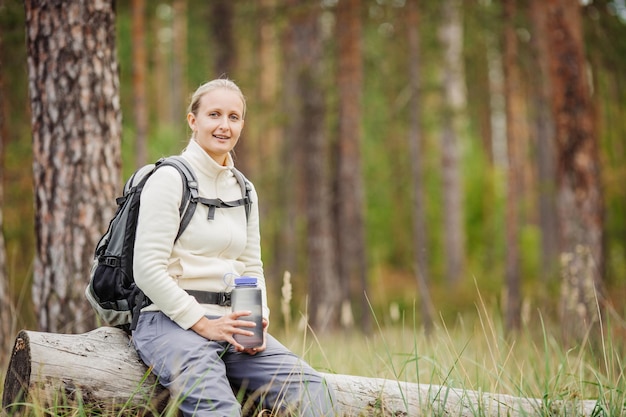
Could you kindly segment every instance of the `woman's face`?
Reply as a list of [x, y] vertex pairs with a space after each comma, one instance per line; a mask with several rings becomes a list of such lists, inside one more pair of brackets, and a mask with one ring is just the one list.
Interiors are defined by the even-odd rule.
[[193, 132], [193, 136], [197, 142], [218, 164], [222, 165], [226, 164], [227, 155], [236, 145], [244, 125], [243, 114], [243, 103], [240, 97], [236, 92], [223, 88], [207, 91], [200, 99], [197, 114], [189, 113], [187, 117], [188, 123]]

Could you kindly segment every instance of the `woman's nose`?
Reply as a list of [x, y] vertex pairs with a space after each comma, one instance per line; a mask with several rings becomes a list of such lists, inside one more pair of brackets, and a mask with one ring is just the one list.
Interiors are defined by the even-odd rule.
[[230, 127], [230, 125], [227, 117], [224, 117], [220, 118], [219, 128], [223, 130], [228, 130]]

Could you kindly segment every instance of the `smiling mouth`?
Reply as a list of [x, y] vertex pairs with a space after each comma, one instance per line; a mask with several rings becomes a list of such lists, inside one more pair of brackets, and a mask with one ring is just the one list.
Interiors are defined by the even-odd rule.
[[216, 135], [214, 135], [212, 136], [219, 140], [229, 140], [230, 138], [226, 136]]

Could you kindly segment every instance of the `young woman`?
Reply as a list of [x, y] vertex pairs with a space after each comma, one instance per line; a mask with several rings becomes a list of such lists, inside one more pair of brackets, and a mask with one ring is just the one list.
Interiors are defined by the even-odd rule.
[[[258, 398], [263, 408], [283, 413], [315, 417], [333, 415], [333, 394], [329, 391], [320, 374], [267, 333], [269, 319], [260, 245], [258, 198], [253, 186], [250, 192], [252, 206], [247, 219], [244, 206], [213, 209], [213, 218], [209, 219], [209, 208], [199, 203], [189, 225], [179, 239], [175, 240], [180, 222], [179, 208], [182, 197], [182, 177], [175, 168], [166, 166], [156, 171], [148, 180], [142, 192], [134, 255], [134, 272], [136, 283], [153, 303], [142, 310], [133, 338], [134, 344], [143, 361], [152, 368], [159, 380], [180, 402], [180, 409], [185, 416], [238, 416], [242, 413], [239, 398], [244, 395]], [[182, 156], [193, 169], [198, 179], [200, 197], [233, 201], [243, 198], [241, 189], [231, 170], [234, 166], [231, 152], [237, 143], [243, 128], [246, 109], [245, 98], [237, 85], [230, 80], [220, 79], [202, 84], [192, 96], [187, 117], [192, 136]], [[231, 306], [215, 304], [201, 297], [189, 295], [186, 289], [197, 295], [201, 290], [210, 294], [230, 291], [235, 276], [256, 277], [262, 291], [264, 343], [257, 347], [245, 348], [235, 340], [234, 335], [252, 335], [251, 322], [243, 320], [249, 311], [232, 311]]]

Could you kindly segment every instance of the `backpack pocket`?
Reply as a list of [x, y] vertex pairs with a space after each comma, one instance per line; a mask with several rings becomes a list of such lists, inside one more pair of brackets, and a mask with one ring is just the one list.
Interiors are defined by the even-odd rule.
[[112, 266], [105, 264], [99, 264], [96, 259], [92, 268], [91, 278], [85, 292], [87, 298], [92, 307], [100, 318], [110, 326], [123, 326], [131, 322], [133, 309], [137, 295], [140, 291], [133, 282], [129, 283], [127, 278], [119, 266]]

